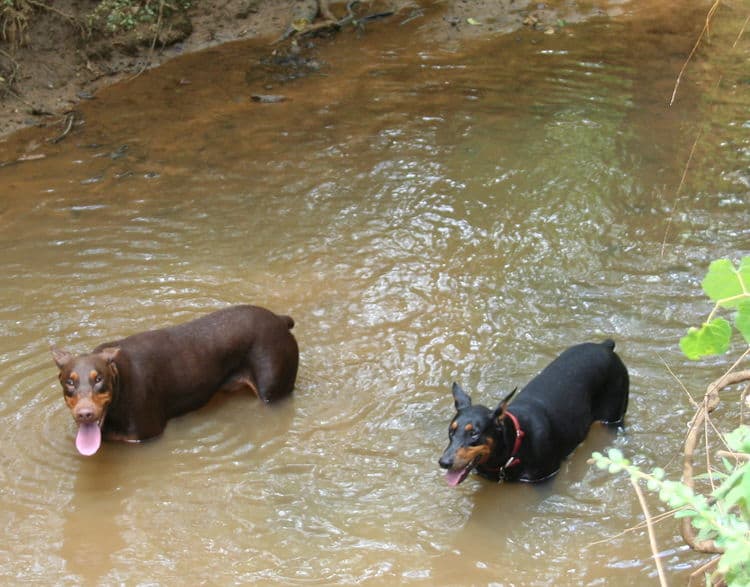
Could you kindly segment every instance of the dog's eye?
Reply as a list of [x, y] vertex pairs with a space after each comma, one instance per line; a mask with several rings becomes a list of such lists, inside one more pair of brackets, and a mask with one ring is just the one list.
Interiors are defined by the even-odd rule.
[[101, 383], [103, 379], [101, 375], [97, 375], [95, 378], [95, 382], [96, 384]]
[[68, 378], [65, 383], [66, 383], [67, 386], [74, 387], [74, 381], [72, 378]]
[[471, 441], [474, 443], [478, 442], [480, 440], [481, 434], [480, 432], [474, 432], [471, 436]]

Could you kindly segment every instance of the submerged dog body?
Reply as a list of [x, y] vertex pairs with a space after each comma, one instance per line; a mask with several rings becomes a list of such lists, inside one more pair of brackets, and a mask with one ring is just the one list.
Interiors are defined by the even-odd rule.
[[515, 389], [493, 410], [481, 405], [472, 405], [471, 398], [454, 382], [452, 391], [457, 412], [450, 425], [448, 446], [439, 460], [440, 466], [446, 470], [446, 480], [450, 486], [459, 485], [473, 469], [485, 477], [495, 481], [506, 480], [530, 482], [542, 481], [554, 475], [559, 469], [562, 460], [567, 457], [586, 436], [592, 423], [598, 421], [613, 425], [622, 424], [628, 403], [629, 377], [625, 366], [614, 351], [614, 341], [607, 340], [601, 343], [585, 343], [568, 348], [526, 385], [509, 407]]
[[293, 319], [256, 306], [241, 305], [226, 308], [181, 325], [141, 333], [97, 346], [91, 353], [76, 356], [64, 350], [52, 348], [53, 358], [58, 367], [65, 400], [79, 428], [76, 445], [82, 454], [93, 454], [98, 450], [102, 437], [114, 440], [141, 441], [161, 434], [170, 418], [192, 411], [206, 404], [218, 390], [250, 390], [267, 403], [292, 393], [298, 366], [298, 346], [290, 330], [294, 324]]

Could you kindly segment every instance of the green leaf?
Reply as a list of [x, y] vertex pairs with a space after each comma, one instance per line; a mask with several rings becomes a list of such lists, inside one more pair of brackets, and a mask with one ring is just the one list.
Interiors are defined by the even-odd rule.
[[739, 302], [737, 307], [738, 311], [735, 320], [735, 326], [740, 332], [747, 343], [750, 344], [750, 299]]
[[480, 25], [482, 23], [471, 17], [470, 16], [467, 20], [467, 23], [474, 26]]
[[745, 506], [750, 500], [750, 476], [744, 476], [742, 481], [728, 492], [725, 497], [724, 502], [728, 508], [738, 505]]
[[691, 518], [695, 518], [698, 514], [696, 511], [687, 509], [679, 509], [674, 514], [674, 519]]
[[750, 293], [750, 257], [744, 257], [740, 263], [739, 269], [735, 269], [733, 263], [727, 259], [714, 260], [710, 265], [708, 272], [701, 285], [704, 291], [712, 301], [726, 307], [735, 307], [740, 300], [724, 301], [730, 298], [734, 298]]
[[746, 285], [749, 285], [746, 277], [750, 276], [750, 256], [746, 256], [740, 260], [739, 269], [740, 274], [742, 275]]
[[747, 553], [744, 549], [738, 548], [728, 549], [721, 557], [719, 561], [718, 568], [719, 572], [724, 573], [728, 573], [732, 568], [740, 569], [746, 565], [747, 561]]
[[610, 460], [617, 462], [623, 462], [624, 456], [621, 450], [616, 448], [610, 448], [607, 453]]
[[742, 425], [726, 435], [727, 446], [733, 451], [750, 453], [750, 426], [746, 425]]
[[692, 360], [696, 360], [708, 355], [723, 354], [728, 350], [732, 331], [730, 323], [725, 318], [717, 318], [708, 323], [704, 323], [700, 329], [694, 328], [689, 329], [687, 335], [680, 339], [680, 348], [687, 357]]

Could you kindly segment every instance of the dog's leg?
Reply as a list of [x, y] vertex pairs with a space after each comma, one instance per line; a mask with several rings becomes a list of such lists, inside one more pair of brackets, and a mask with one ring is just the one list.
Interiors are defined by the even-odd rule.
[[593, 407], [593, 413], [594, 419], [608, 425], [622, 425], [628, 404], [629, 394], [629, 379], [628, 374], [623, 364], [615, 357], [616, 361], [612, 367], [612, 373], [609, 380], [601, 390], [598, 398], [597, 398]]
[[260, 397], [257, 385], [250, 375], [240, 373], [231, 377], [221, 385], [219, 391], [230, 394], [249, 391], [256, 396]]
[[296, 340], [286, 331], [283, 336], [277, 337], [272, 344], [264, 348], [257, 346], [251, 351], [246, 368], [252, 374], [258, 396], [267, 403], [277, 400], [292, 393], [297, 374], [299, 353]]

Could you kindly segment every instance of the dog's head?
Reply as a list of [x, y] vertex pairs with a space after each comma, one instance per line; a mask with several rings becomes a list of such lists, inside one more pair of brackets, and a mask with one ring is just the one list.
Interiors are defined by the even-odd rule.
[[482, 405], [473, 405], [470, 397], [457, 383], [453, 383], [452, 392], [457, 412], [449, 427], [449, 443], [439, 460], [439, 466], [446, 470], [446, 481], [451, 486], [456, 486], [464, 480], [474, 468], [487, 462], [493, 454], [503, 454], [505, 448], [497, 445], [503, 442], [501, 434], [496, 434], [497, 429], [501, 429], [506, 407], [515, 392], [515, 390], [502, 400], [494, 411]]
[[101, 442], [101, 429], [109, 406], [113, 401], [117, 387], [117, 368], [114, 360], [119, 352], [119, 348], [106, 348], [94, 353], [75, 356], [67, 351], [52, 347], [53, 359], [59, 370], [59, 377], [63, 390], [64, 399], [78, 427], [76, 446], [81, 454], [88, 455], [94, 454], [99, 449]]

